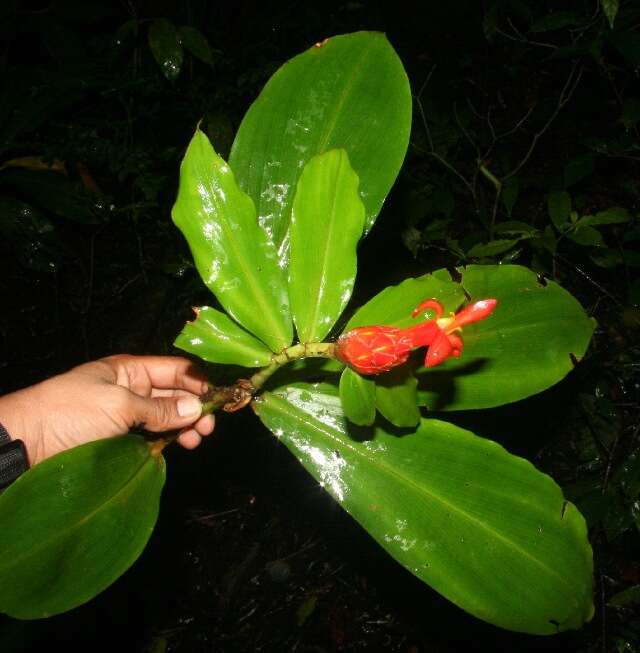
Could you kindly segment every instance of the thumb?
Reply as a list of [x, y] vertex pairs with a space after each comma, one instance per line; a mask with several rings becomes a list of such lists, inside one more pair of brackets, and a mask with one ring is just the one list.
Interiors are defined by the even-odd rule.
[[137, 396], [134, 402], [134, 415], [136, 423], [142, 423], [147, 430], [154, 432], [158, 432], [176, 429], [192, 424], [200, 417], [202, 410], [202, 404], [196, 396], [182, 395], [183, 396], [146, 398]]

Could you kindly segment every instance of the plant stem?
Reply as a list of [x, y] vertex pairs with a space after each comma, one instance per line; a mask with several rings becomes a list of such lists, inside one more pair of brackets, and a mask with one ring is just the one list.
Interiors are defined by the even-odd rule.
[[323, 343], [300, 343], [287, 348], [281, 352], [272, 356], [271, 363], [255, 372], [249, 379], [239, 379], [234, 385], [213, 387], [203, 398], [203, 414], [211, 413], [221, 408], [228, 412], [234, 412], [248, 404], [253, 396], [276, 371], [281, 367], [292, 361], [305, 358], [316, 357], [335, 358], [335, 343]]

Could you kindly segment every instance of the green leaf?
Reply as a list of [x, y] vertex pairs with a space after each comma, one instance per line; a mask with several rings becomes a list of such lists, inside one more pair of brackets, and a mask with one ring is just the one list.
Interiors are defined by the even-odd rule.
[[576, 226], [575, 231], [569, 232], [567, 235], [570, 239], [578, 244], [585, 246], [604, 247], [605, 243], [602, 236], [598, 230], [590, 226]]
[[153, 21], [149, 29], [148, 36], [149, 46], [153, 56], [160, 67], [165, 77], [170, 81], [175, 81], [181, 72], [184, 55], [175, 25], [165, 18], [161, 18]]
[[376, 408], [375, 402], [376, 396], [376, 390], [374, 380], [360, 375], [349, 368], [345, 368], [342, 373], [339, 384], [339, 391], [342, 408], [345, 415], [349, 420], [355, 424], [362, 426], [367, 426], [372, 424], [375, 420]]
[[617, 15], [619, 8], [619, 0], [602, 0], [602, 9], [609, 23], [610, 28], [613, 29], [615, 19]]
[[190, 26], [181, 26], [178, 31], [178, 36], [180, 44], [190, 52], [194, 56], [209, 66], [213, 66], [213, 52], [207, 39], [198, 29]]
[[392, 369], [390, 372], [380, 375], [375, 381], [375, 404], [377, 409], [385, 419], [395, 426], [401, 428], [416, 427], [420, 420], [421, 415], [418, 407], [417, 380], [406, 365]]
[[386, 325], [404, 328], [419, 323], [423, 317], [412, 318], [411, 313], [422, 300], [432, 298], [438, 300], [443, 306], [446, 313], [456, 310], [464, 300], [464, 291], [460, 285], [452, 282], [450, 275], [445, 269], [439, 271], [416, 278], [410, 278], [405, 280], [397, 286], [390, 286], [379, 293], [357, 310], [347, 324], [343, 332], [345, 333], [357, 326]]
[[519, 241], [519, 239], [497, 239], [484, 243], [479, 243], [475, 245], [467, 252], [467, 256], [473, 258], [490, 257], [507, 252], [515, 246]]
[[277, 352], [290, 344], [293, 336], [284, 272], [279, 268], [275, 248], [257, 222], [254, 203], [238, 186], [228, 165], [217, 155], [205, 134], [198, 129], [188, 148], [181, 166], [179, 193], [172, 212], [173, 219], [188, 241], [197, 268], [202, 278], [231, 317]]
[[623, 253], [619, 249], [613, 248], [601, 247], [590, 253], [590, 257], [593, 262], [600, 267], [610, 269], [615, 267], [624, 263]]
[[365, 210], [358, 193], [358, 177], [351, 168], [346, 150], [332, 150], [311, 159], [305, 167], [299, 179], [292, 209], [290, 236], [289, 295], [294, 322], [300, 342], [321, 342], [331, 329], [349, 301], [356, 275], [357, 265], [356, 247], [364, 229]]
[[502, 190], [502, 195], [501, 197], [509, 216], [511, 216], [513, 209], [518, 197], [520, 188], [520, 183], [518, 177], [511, 177], [504, 183]]
[[42, 462], [23, 475], [0, 496], [0, 611], [21, 619], [43, 618], [69, 610], [89, 600], [107, 587], [129, 568], [143, 550], [156, 522], [161, 491], [165, 480], [164, 457], [152, 454], [150, 446], [139, 436], [125, 436], [121, 438], [93, 442], [67, 451]]
[[371, 227], [399, 171], [407, 148], [410, 130], [412, 101], [408, 79], [401, 62], [383, 34], [375, 32], [359, 32], [330, 38], [288, 61], [272, 77], [245, 116], [239, 129], [231, 153], [230, 162], [240, 185], [254, 199], [261, 224], [272, 237], [284, 260], [287, 256], [287, 239], [294, 191], [303, 166], [315, 155], [337, 148], [344, 148], [360, 181], [359, 191], [366, 209], [366, 231]]
[[583, 216], [577, 223], [578, 226], [590, 226], [627, 223], [627, 222], [631, 221], [631, 216], [627, 210], [627, 209], [620, 207], [613, 207], [600, 212], [599, 212], [594, 215]]
[[462, 410], [493, 407], [520, 400], [546, 389], [564, 378], [573, 368], [575, 360], [580, 360], [589, 345], [595, 322], [587, 316], [575, 298], [556, 283], [548, 280], [541, 283], [532, 271], [517, 265], [473, 265], [461, 270], [461, 285], [473, 301], [486, 298], [497, 298], [499, 303], [493, 313], [483, 321], [465, 326], [462, 333], [464, 348], [460, 359], [448, 359], [442, 366], [428, 370], [420, 368], [417, 372], [421, 402], [435, 410]]
[[571, 210], [571, 196], [565, 191], [558, 192], [549, 193], [548, 200], [548, 209], [549, 215], [555, 227], [560, 231], [568, 223]]
[[495, 233], [510, 233], [514, 234], [532, 236], [538, 233], [536, 227], [526, 222], [513, 220], [500, 223], [495, 226]]
[[548, 634], [578, 628], [592, 617], [592, 556], [584, 520], [573, 504], [565, 501], [559, 487], [527, 461], [509, 454], [501, 446], [450, 424], [433, 419], [423, 420], [415, 432], [398, 437], [380, 428], [372, 429], [368, 438], [351, 438], [335, 391], [327, 387], [299, 385], [264, 394], [255, 407], [260, 418], [327, 491], [405, 568], [466, 611], [499, 627], [535, 634]]
[[195, 310], [197, 316], [195, 320], [186, 324], [174, 343], [176, 347], [195, 355], [204, 360], [214, 363], [232, 364], [247, 367], [260, 367], [268, 365], [271, 361], [272, 353], [265, 345], [235, 323], [225, 314], [210, 307], [205, 306]]

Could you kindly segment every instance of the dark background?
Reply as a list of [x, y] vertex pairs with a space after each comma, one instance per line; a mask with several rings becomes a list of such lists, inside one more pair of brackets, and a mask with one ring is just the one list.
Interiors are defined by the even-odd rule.
[[[195, 453], [171, 450], [160, 521], [143, 556], [126, 575], [94, 601], [67, 614], [39, 622], [0, 621], [0, 650], [8, 653], [60, 646], [67, 650], [170, 651], [552, 651], [636, 651], [640, 645], [634, 602], [614, 596], [639, 584], [638, 344], [640, 286], [636, 276], [640, 174], [640, 6], [623, 0], [612, 27], [597, 2], [476, 1], [426, 2], [97, 2], [89, 3], [5, 1], [0, 11], [0, 390], [7, 393], [87, 360], [118, 352], [167, 353], [193, 305], [212, 302], [191, 265], [188, 250], [170, 220], [180, 159], [198, 121], [225, 158], [242, 116], [271, 74], [287, 59], [327, 36], [363, 29], [384, 31], [406, 66], [416, 99], [411, 143], [403, 170], [371, 234], [362, 245], [354, 307], [385, 286], [443, 266], [499, 261], [526, 264], [569, 289], [599, 324], [589, 354], [566, 380], [539, 396], [502, 409], [452, 416], [457, 423], [499, 441], [552, 475], [586, 515], [596, 558], [596, 617], [579, 632], [544, 638], [507, 633], [464, 614], [397, 565], [336, 505], [248, 413], [220, 419], [215, 436]], [[196, 28], [209, 41], [205, 61], [185, 47], [184, 61], [175, 79], [166, 79], [149, 42], [149, 30], [158, 18]], [[568, 191], [577, 217], [622, 206], [630, 222], [563, 234], [554, 226], [546, 206], [550, 192]], [[530, 236], [506, 245], [512, 235], [499, 227], [511, 219], [529, 224]], [[496, 203], [495, 188], [485, 171], [504, 179], [515, 170], [516, 184]]]

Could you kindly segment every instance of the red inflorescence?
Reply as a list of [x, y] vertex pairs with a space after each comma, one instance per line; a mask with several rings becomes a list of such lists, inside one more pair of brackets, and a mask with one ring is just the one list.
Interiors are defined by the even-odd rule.
[[442, 318], [443, 307], [436, 299], [429, 299], [420, 303], [412, 313], [412, 317], [429, 308], [435, 312], [435, 317], [405, 329], [388, 326], [374, 326], [356, 327], [339, 338], [336, 347], [337, 358], [362, 375], [375, 375], [385, 372], [406, 361], [412, 349], [426, 345], [425, 367], [435, 367], [450, 357], [460, 357], [463, 347], [463, 341], [456, 332], [461, 332], [464, 325], [482, 320], [491, 314], [497, 304], [496, 299], [487, 299], [476, 302], [447, 318]]

